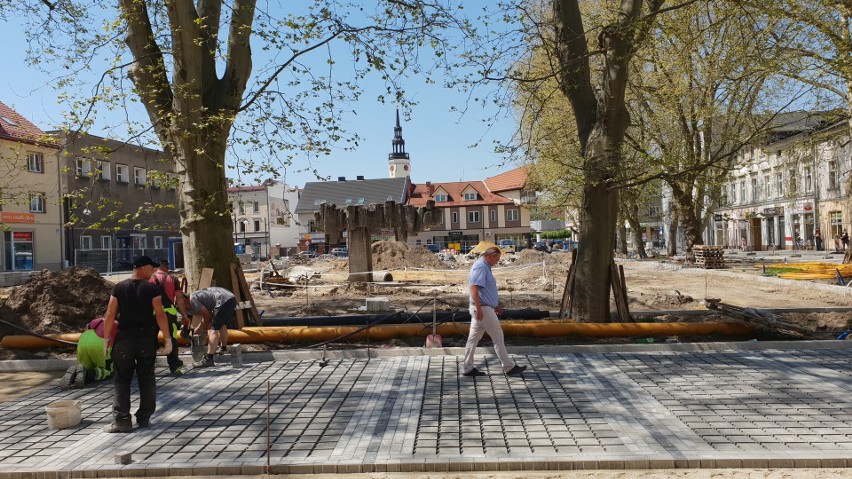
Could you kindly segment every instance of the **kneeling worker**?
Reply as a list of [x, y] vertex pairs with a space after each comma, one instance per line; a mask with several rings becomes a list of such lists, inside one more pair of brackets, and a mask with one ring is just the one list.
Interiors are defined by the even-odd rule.
[[199, 315], [201, 320], [194, 329], [194, 334], [200, 335], [203, 331], [207, 331], [208, 340], [207, 353], [201, 361], [195, 364], [195, 367], [209, 367], [214, 365], [213, 357], [216, 353], [216, 347], [221, 342], [223, 350], [227, 344], [228, 334], [227, 325], [234, 318], [237, 302], [233, 293], [221, 287], [207, 287], [192, 293], [188, 300], [184, 296], [184, 306], [187, 313], [192, 316]]
[[[108, 348], [104, 348], [104, 317], [99, 317], [88, 323], [86, 331], [78, 339], [76, 352], [78, 364], [70, 367], [60, 381], [60, 386], [64, 389], [75, 387], [79, 388], [96, 381], [100, 381], [111, 377], [113, 373], [113, 363], [109, 356]], [[114, 343], [117, 328], [114, 328], [108, 343], [108, 347]], [[103, 354], [106, 349], [107, 355]]]

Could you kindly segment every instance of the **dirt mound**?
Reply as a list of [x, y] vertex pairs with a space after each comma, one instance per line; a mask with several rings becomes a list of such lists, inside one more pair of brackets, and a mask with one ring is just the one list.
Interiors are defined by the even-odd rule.
[[[94, 269], [88, 268], [73, 267], [60, 271], [48, 271], [32, 274], [26, 283], [14, 288], [3, 306], [2, 315], [3, 319], [37, 333], [70, 333], [82, 331], [87, 323], [96, 317], [105, 313], [113, 284], [103, 279]], [[10, 328], [2, 328], [0, 335], [10, 334]], [[21, 334], [17, 331], [11, 334]]]
[[422, 246], [418, 246], [410, 247], [407, 243], [396, 241], [380, 241], [372, 243], [373, 265], [373, 270], [383, 270], [402, 269], [406, 267], [418, 268], [441, 269], [445, 267], [444, 263], [432, 252]]
[[517, 254], [514, 263], [519, 265], [545, 262], [547, 265], [564, 264], [570, 264], [571, 255], [567, 253], [548, 253], [531, 249], [525, 249]]

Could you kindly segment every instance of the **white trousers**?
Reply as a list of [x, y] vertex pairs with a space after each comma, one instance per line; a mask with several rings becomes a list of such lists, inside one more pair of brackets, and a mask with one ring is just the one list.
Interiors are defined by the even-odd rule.
[[480, 306], [483, 313], [482, 320], [476, 320], [476, 308], [472, 304], [469, 309], [471, 317], [470, 328], [465, 350], [463, 373], [471, 371], [474, 367], [474, 357], [477, 346], [483, 335], [486, 331], [493, 342], [495, 351], [501, 363], [504, 374], [516, 365], [510, 357], [505, 346], [504, 339], [504, 335], [494, 308], [487, 306]]

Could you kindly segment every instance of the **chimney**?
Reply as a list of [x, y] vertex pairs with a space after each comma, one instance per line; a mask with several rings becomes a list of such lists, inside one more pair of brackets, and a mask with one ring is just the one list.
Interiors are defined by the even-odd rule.
[[433, 196], [435, 189], [431, 182], [430, 181], [426, 181], [425, 185], [426, 185], [427, 192], [427, 196], [431, 197], [432, 196]]
[[339, 182], [343, 182], [346, 181], [346, 177], [344, 176], [339, 176], [338, 179]]
[[358, 175], [356, 178], [357, 181], [364, 181], [364, 176], [362, 175]]

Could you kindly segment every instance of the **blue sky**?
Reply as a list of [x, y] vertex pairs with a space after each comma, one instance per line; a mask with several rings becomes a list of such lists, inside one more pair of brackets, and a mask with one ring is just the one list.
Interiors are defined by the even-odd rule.
[[[502, 173], [518, 165], [505, 164], [503, 158], [494, 152], [493, 140], [507, 141], [514, 131], [514, 119], [502, 117], [496, 125], [490, 128], [481, 121], [495, 112], [473, 104], [464, 115], [451, 111], [451, 107], [463, 108], [466, 96], [445, 88], [414, 80], [406, 85], [410, 98], [418, 102], [408, 118], [400, 114], [406, 148], [411, 157], [412, 179], [415, 183], [476, 180]], [[0, 70], [0, 99], [44, 130], [56, 129], [63, 121], [62, 110], [57, 100], [58, 94], [50, 85], [51, 77], [27, 65], [25, 59], [26, 44], [23, 26], [0, 22], [0, 60], [5, 67]], [[362, 140], [357, 151], [340, 151], [312, 163], [319, 174], [334, 179], [341, 175], [351, 179], [360, 174], [370, 179], [388, 177], [387, 157], [392, 150], [391, 143], [395, 121], [395, 104], [379, 104], [373, 95], [362, 95], [362, 100], [350, 108], [357, 111], [357, 118], [350, 117], [348, 127], [357, 131]], [[110, 131], [120, 131], [121, 115], [115, 114], [110, 117], [99, 118], [91, 133], [110, 137]], [[317, 181], [311, 173], [287, 173], [287, 184], [302, 186], [307, 181]], [[296, 164], [294, 170], [305, 165]], [[477, 148], [469, 147], [478, 142]]]

